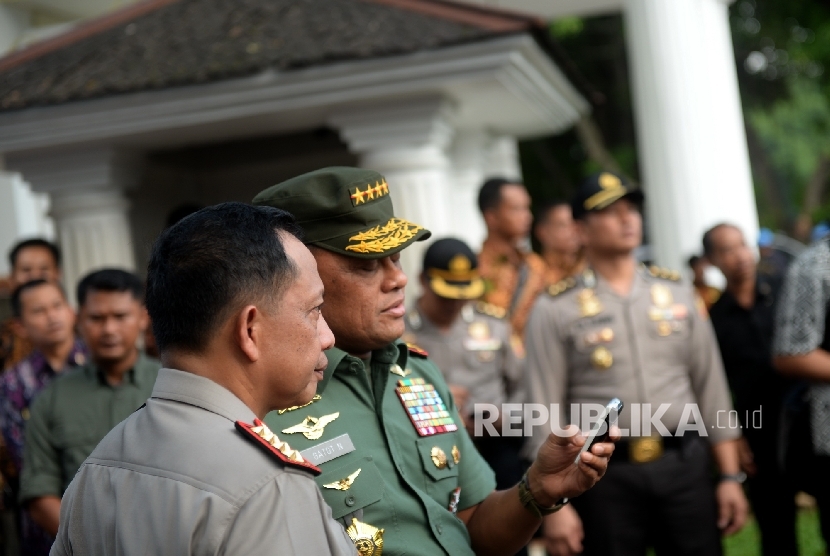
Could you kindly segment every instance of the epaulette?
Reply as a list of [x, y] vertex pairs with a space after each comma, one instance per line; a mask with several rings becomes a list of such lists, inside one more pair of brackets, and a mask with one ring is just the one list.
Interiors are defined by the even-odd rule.
[[310, 471], [316, 475], [321, 474], [321, 469], [304, 459], [300, 452], [290, 447], [287, 443], [282, 441], [261, 421], [255, 418], [253, 425], [245, 423], [241, 421], [236, 421], [235, 426], [244, 436], [253, 440], [270, 454], [277, 457], [281, 461], [289, 466], [302, 468]]
[[678, 282], [681, 278], [681, 274], [677, 271], [671, 270], [653, 265], [648, 267], [648, 271], [651, 276], [661, 279]]
[[506, 314], [506, 310], [503, 308], [487, 302], [480, 301], [475, 304], [476, 311], [482, 314], [490, 316], [499, 319], [505, 318]]
[[425, 358], [428, 357], [428, 352], [422, 348], [412, 343], [406, 343], [408, 350], [412, 353]]
[[573, 277], [569, 277], [558, 282], [548, 287], [547, 290], [548, 294], [555, 297], [573, 288], [577, 285], [577, 280]]

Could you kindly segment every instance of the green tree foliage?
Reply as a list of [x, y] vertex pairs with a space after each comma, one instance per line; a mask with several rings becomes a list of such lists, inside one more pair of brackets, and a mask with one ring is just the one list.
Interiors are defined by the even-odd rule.
[[799, 2], [787, 0], [739, 0], [730, 7], [731, 25], [752, 165], [761, 220], [764, 225], [788, 229], [799, 214], [811, 215], [814, 220], [825, 218], [830, 214], [826, 192], [830, 171], [830, 48], [830, 3], [816, 0]]

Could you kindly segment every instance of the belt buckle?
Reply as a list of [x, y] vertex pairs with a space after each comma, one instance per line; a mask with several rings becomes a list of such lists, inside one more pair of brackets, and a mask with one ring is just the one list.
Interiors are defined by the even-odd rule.
[[655, 461], [661, 457], [663, 453], [663, 445], [662, 438], [658, 436], [652, 436], [648, 437], [640, 437], [630, 439], [629, 459], [635, 463], [647, 463]]

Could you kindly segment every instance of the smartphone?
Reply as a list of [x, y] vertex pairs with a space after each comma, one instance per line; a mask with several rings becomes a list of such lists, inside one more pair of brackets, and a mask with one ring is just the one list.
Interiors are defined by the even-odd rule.
[[578, 464], [582, 453], [586, 452], [595, 443], [607, 441], [610, 434], [610, 427], [616, 423], [620, 413], [625, 405], [619, 398], [613, 398], [606, 406], [589, 432], [586, 438], [586, 441], [573, 463]]

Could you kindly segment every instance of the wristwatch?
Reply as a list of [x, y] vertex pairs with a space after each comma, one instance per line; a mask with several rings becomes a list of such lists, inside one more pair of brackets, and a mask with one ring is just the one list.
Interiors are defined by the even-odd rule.
[[538, 518], [540, 519], [544, 516], [551, 514], [561, 509], [564, 505], [568, 503], [568, 498], [562, 498], [557, 503], [550, 507], [544, 507], [539, 505], [534, 498], [531, 492], [526, 471], [518, 485], [519, 498], [522, 505]]
[[741, 471], [735, 474], [720, 474], [720, 481], [734, 481], [740, 484], [742, 484], [746, 481], [747, 477], [746, 473]]

